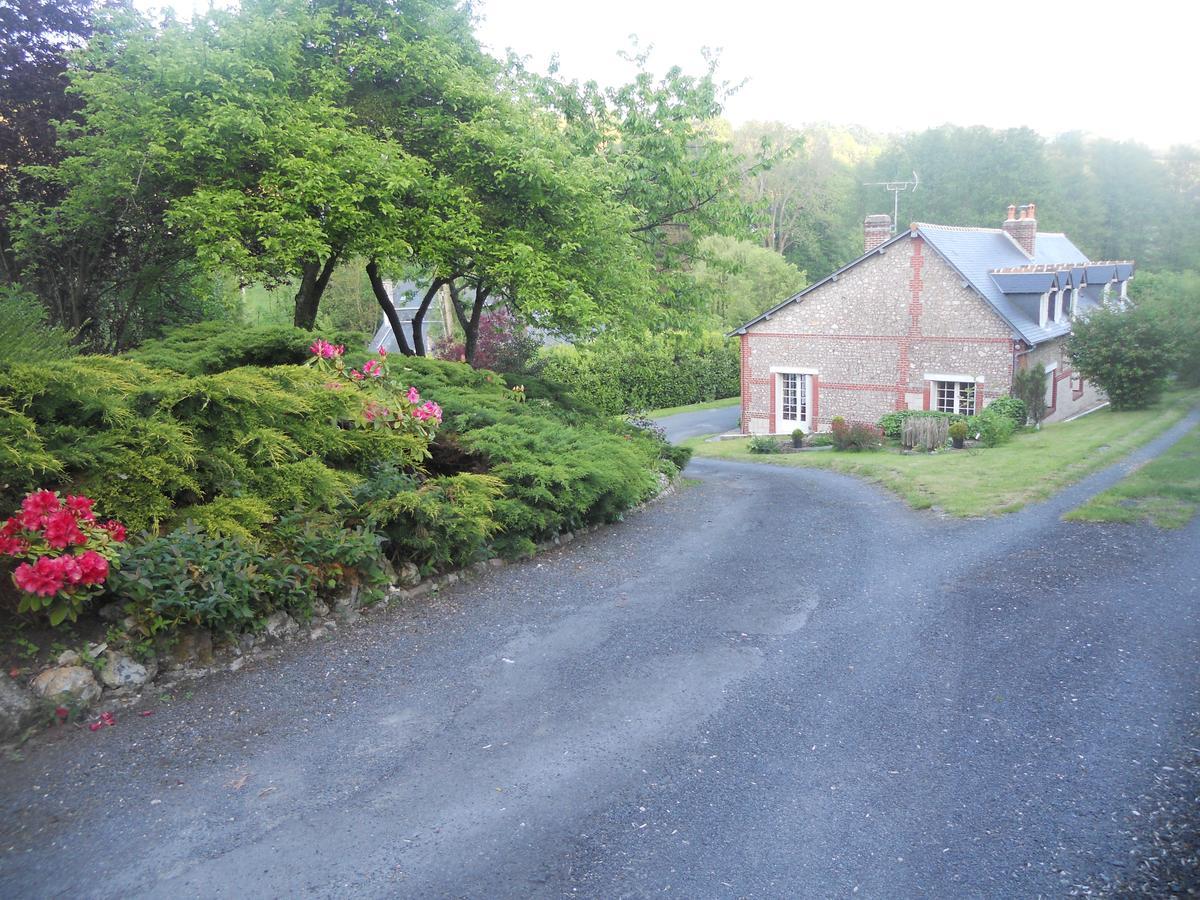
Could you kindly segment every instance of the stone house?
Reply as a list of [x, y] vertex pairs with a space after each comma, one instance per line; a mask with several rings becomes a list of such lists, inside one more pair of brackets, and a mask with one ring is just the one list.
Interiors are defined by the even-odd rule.
[[1013, 373], [1020, 367], [1038, 366], [1047, 373], [1047, 421], [1061, 421], [1104, 405], [1103, 393], [1073, 373], [1063, 348], [1074, 318], [1113, 296], [1123, 298], [1135, 265], [1129, 261], [1092, 262], [1062, 233], [1038, 232], [1035, 205], [1011, 206], [1000, 229], [916, 224], [893, 236], [889, 215], [869, 215], [864, 223], [865, 253], [836, 272], [778, 304], [732, 333], [741, 337], [741, 431], [756, 434], [827, 430], [834, 417], [873, 424], [888, 411], [915, 409], [975, 413], [1010, 390]]

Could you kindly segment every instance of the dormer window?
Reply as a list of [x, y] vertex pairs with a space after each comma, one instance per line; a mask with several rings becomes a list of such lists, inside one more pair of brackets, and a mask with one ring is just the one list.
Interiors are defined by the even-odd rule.
[[1044, 299], [1042, 315], [1042, 325], [1044, 326], [1055, 321], [1058, 302], [1058, 291], [1052, 289], [1044, 295]]
[[1069, 320], [1073, 312], [1074, 292], [1072, 288], [1067, 288], [1061, 292], [1061, 299], [1058, 320], [1063, 321]]

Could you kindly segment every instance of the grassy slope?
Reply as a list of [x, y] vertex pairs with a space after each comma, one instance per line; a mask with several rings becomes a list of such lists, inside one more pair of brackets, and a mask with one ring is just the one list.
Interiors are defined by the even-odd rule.
[[1010, 443], [999, 448], [941, 452], [934, 454], [902, 454], [896, 451], [865, 453], [827, 451], [780, 455], [749, 454], [746, 439], [707, 443], [698, 438], [685, 444], [693, 447], [696, 455], [786, 465], [826, 468], [876, 481], [900, 495], [915, 508], [938, 507], [954, 517], [1006, 513], [1045, 498], [1098, 469], [1113, 462], [1176, 423], [1200, 397], [1200, 391], [1174, 392], [1152, 410], [1118, 413], [1105, 409], [1069, 423], [1048, 424], [1039, 431], [1018, 434]]
[[1187, 524], [1200, 508], [1200, 427], [1192, 430], [1159, 457], [1141, 467], [1114, 486], [1066, 515], [1065, 519], [1078, 521], [1135, 523], [1147, 520], [1161, 528], [1178, 528]]

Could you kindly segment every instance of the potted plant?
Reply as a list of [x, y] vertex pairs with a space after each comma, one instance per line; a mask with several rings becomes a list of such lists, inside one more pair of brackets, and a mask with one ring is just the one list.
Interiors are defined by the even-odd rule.
[[791, 432], [792, 444], [793, 448], [798, 449], [802, 447], [805, 434], [803, 430], [798, 427]]
[[965, 421], [960, 420], [951, 424], [948, 430], [952, 443], [953, 449], [962, 449], [968, 432], [968, 428]]

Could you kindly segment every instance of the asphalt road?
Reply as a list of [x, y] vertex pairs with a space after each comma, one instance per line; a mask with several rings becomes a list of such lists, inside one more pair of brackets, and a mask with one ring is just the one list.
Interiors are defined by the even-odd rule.
[[154, 703], [152, 717], [121, 716], [116, 727], [34, 741], [22, 760], [0, 763], [0, 895], [7, 897], [997, 897], [1063, 896], [1073, 883], [1125, 864], [1133, 803], [1194, 730], [1199, 708], [1200, 521], [1179, 532], [1063, 524], [1059, 514], [1121, 473], [1104, 472], [1055, 499], [999, 521], [953, 521], [911, 511], [873, 486], [827, 472], [697, 460], [687, 474], [697, 480], [619, 524], [529, 562], [498, 570], [411, 607], [379, 612], [329, 643], [312, 643], [197, 684], [192, 697]]
[[696, 436], [720, 433], [737, 428], [740, 416], [740, 406], [736, 405], [675, 415], [658, 420], [666, 432], [669, 441], [678, 442]]

